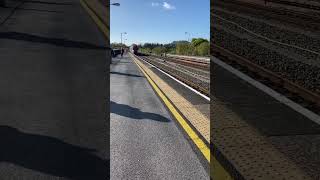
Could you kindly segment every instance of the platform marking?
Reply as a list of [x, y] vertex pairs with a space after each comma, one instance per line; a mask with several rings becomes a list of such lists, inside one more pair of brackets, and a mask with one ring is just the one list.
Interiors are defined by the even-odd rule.
[[169, 77], [177, 82], [190, 90], [198, 95], [202, 97], [208, 101], [210, 101], [210, 97], [207, 96], [196, 90], [183, 82], [177, 79], [171, 75], [165, 72], [157, 67], [146, 61], [142, 59], [141, 60], [148, 64], [152, 67], [156, 68], [156, 69]]
[[199, 137], [196, 133], [189, 125], [186, 121], [180, 114], [173, 105], [163, 93], [155, 83], [150, 77], [147, 73], [141, 66], [134, 57], [134, 61], [141, 71], [145, 76], [150, 84], [159, 96], [170, 111], [175, 118], [191, 139], [194, 143], [199, 149], [208, 162], [210, 163], [210, 150], [204, 142]]
[[108, 39], [109, 37], [110, 32], [109, 30], [106, 26], [100, 19], [96, 14], [97, 13], [94, 13], [84, 0], [80, 0], [80, 2], [81, 4], [88, 13], [90, 16], [92, 18], [99, 28]]
[[219, 65], [225, 69], [239, 77], [250, 84], [259, 89], [262, 91], [275, 99], [291, 108], [297, 112], [303, 115], [314, 122], [320, 125], [320, 116], [309, 110], [305, 108], [277, 92], [263, 84], [257, 81], [245, 74], [225, 63], [215, 57], [212, 57], [214, 63], [218, 64]]
[[[148, 81], [153, 88], [165, 104], [182, 127], [193, 142], [198, 148], [210, 164], [210, 176], [214, 178], [214, 179], [223, 180], [230, 180], [234, 179], [231, 176], [224, 168], [215, 157], [210, 157], [211, 155], [210, 150], [207, 146], [199, 137], [180, 114], [168, 99], [162, 92], [159, 88], [147, 73], [139, 64], [140, 62], [135, 57], [131, 56], [133, 60], [138, 67], [145, 76]], [[154, 67], [154, 65], [150, 64], [151, 67]]]

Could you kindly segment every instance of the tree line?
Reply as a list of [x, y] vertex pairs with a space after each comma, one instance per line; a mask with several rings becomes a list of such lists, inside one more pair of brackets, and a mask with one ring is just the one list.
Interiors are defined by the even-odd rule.
[[123, 44], [119, 43], [111, 43], [111, 48], [114, 49], [121, 49], [121, 47], [124, 48], [128, 48], [125, 44], [121, 43]]
[[175, 41], [171, 43], [167, 44], [151, 43], [146, 43], [142, 45], [139, 45], [140, 52], [145, 53], [151, 53], [159, 55], [162, 54], [175, 54], [179, 55], [200, 56], [209, 56], [210, 54], [210, 44], [208, 40], [207, 39], [199, 38], [193, 38], [191, 42], [187, 41]]

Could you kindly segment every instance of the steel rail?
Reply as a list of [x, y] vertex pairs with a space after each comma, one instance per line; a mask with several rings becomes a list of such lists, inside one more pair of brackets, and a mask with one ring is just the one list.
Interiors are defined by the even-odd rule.
[[208, 96], [209, 94], [210, 96], [210, 93], [208, 89], [201, 86], [196, 83], [192, 82], [192, 80], [187, 79], [180, 76], [171, 72], [166, 69], [160, 67], [153, 62], [149, 59], [142, 56], [137, 56], [137, 58], [144, 60], [157, 67], [167, 73], [171, 75], [177, 79], [181, 81], [204, 94]]
[[175, 63], [184, 65], [192, 67], [197, 68], [204, 70], [210, 70], [210, 67], [208, 63], [200, 62], [189, 60], [177, 58], [165, 57], [162, 56], [162, 57], [155, 56], [155, 57], [169, 61], [175, 62]]

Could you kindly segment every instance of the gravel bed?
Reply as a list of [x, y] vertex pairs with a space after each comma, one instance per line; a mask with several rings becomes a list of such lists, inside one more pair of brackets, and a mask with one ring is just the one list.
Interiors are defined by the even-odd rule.
[[210, 71], [201, 70], [199, 69], [187, 66], [186, 65], [176, 64], [178, 66], [187, 70], [195, 73], [205, 77], [208, 79], [210, 79]]
[[257, 44], [246, 39], [242, 39], [232, 34], [220, 29], [213, 27], [212, 39], [213, 43], [218, 45], [231, 51], [241, 56], [246, 58], [259, 65], [276, 73], [281, 76], [294, 82], [308, 89], [320, 94], [320, 68], [315, 66], [309, 65], [302, 62], [296, 61]]
[[[178, 67], [179, 67], [191, 72], [199, 75], [205, 77], [205, 79], [210, 79], [210, 71], [208, 71], [192, 67], [176, 63], [173, 64]], [[160, 57], [156, 57], [159, 59], [168, 61], [168, 59], [163, 59]]]
[[222, 26], [222, 27], [234, 32], [234, 36], [236, 34], [242, 34], [247, 36], [248, 40], [253, 41], [255, 41], [258, 45], [257, 39], [261, 40], [260, 41], [260, 45], [262, 46], [261, 41], [268, 44], [268, 48], [277, 48], [278, 53], [282, 53], [285, 57], [287, 52], [291, 55], [287, 55], [290, 59], [290, 57], [297, 61], [300, 61], [304, 63], [320, 67], [320, 57], [318, 54], [310, 53], [310, 52], [295, 48], [279, 44], [280, 43], [271, 42], [263, 38], [261, 38], [251, 34], [235, 25], [224, 21], [218, 18], [212, 17], [215, 22], [216, 27]]
[[[292, 13], [294, 12], [289, 13], [280, 8], [281, 9], [275, 10], [270, 10], [262, 8], [263, 9], [259, 8], [248, 7], [240, 3], [240, 4], [235, 3], [235, 4], [228, 2], [230, 3], [225, 3], [222, 1], [220, 2], [216, 2], [216, 5], [211, 7], [211, 13], [217, 11], [216, 7], [222, 8], [223, 9], [227, 9], [230, 11], [237, 13], [250, 15], [251, 16], [262, 20], [275, 22], [283, 25], [287, 25], [293, 27], [303, 28], [304, 30], [315, 31], [319, 31], [320, 29], [319, 25], [320, 26], [319, 22], [320, 18], [320, 13], [310, 13], [312, 12], [305, 14], [297, 13]], [[308, 17], [305, 17], [306, 14]]]
[[206, 80], [208, 79], [203, 79], [199, 76], [195, 76], [195, 74], [190, 74], [190, 71], [186, 71], [182, 68], [177, 68], [171, 64], [161, 62], [157, 60], [155, 60], [151, 58], [145, 57], [141, 57], [145, 60], [163, 70], [170, 74], [192, 82], [193, 83], [197, 86], [202, 88], [207, 92], [205, 93], [210, 94], [210, 81]]
[[[315, 51], [320, 53], [320, 39], [316, 39], [303, 34], [301, 34], [294, 32], [282, 29], [278, 27], [272, 26], [265, 23], [254, 21], [237, 16], [231, 15], [218, 10], [215, 10], [214, 14], [216, 14], [228, 20], [235, 22], [239, 25], [249, 30], [261, 35], [280, 42], [292, 45], [294, 45], [307, 49]], [[214, 19], [214, 23], [215, 21], [217, 19]]]

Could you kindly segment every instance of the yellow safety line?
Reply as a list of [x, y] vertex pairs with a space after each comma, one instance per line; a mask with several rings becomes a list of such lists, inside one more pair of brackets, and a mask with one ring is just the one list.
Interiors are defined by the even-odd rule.
[[162, 92], [159, 88], [150, 77], [143, 69], [135, 59], [134, 60], [134, 61], [142, 72], [144, 74], [151, 85], [168, 108], [179, 123], [189, 136], [202, 153], [209, 163], [210, 163], [210, 150], [204, 142], [199, 137], [195, 132], [188, 124], [186, 121], [180, 114], [168, 99]]
[[110, 32], [109, 30], [104, 24], [97, 16], [88, 6], [87, 3], [84, 2], [84, 0], [80, 0], [81, 5], [82, 5], [87, 12], [88, 12], [90, 16], [95, 22], [99, 28], [108, 39], [109, 37]]
[[[145, 76], [150, 84], [165, 104], [172, 114], [176, 119], [184, 130], [201, 152], [206, 159], [210, 164], [210, 175], [213, 178], [219, 180], [233, 180], [232, 176], [225, 170], [223, 166], [219, 163], [215, 157], [211, 157], [210, 150], [207, 146], [199, 137], [180, 114], [168, 99], [159, 88], [156, 84], [151, 78], [145, 70], [141, 67], [140, 62], [136, 58], [131, 55], [132, 58], [135, 63], [141, 71]], [[210, 156], [212, 160], [211, 163], [210, 163]]]

